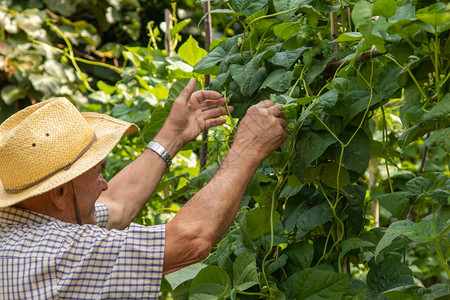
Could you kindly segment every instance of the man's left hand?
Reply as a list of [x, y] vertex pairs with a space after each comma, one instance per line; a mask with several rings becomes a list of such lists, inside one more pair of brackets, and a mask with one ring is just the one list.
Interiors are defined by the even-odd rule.
[[[192, 79], [180, 94], [178, 98], [175, 100], [168, 118], [164, 126], [155, 138], [155, 140], [164, 146], [172, 157], [187, 143], [193, 140], [203, 131], [212, 127], [221, 125], [225, 123], [227, 119], [218, 117], [228, 114], [226, 108], [221, 106], [225, 106], [225, 100], [219, 92], [202, 90], [194, 92], [196, 83], [194, 79]], [[228, 106], [230, 113], [233, 112], [233, 106]]]

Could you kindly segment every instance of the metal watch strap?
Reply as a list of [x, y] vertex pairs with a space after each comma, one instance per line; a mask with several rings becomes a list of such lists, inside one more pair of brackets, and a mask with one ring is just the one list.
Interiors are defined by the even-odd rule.
[[147, 147], [155, 152], [165, 161], [167, 168], [169, 168], [172, 162], [172, 159], [170, 155], [163, 146], [162, 147], [159, 143], [152, 141], [147, 145]]

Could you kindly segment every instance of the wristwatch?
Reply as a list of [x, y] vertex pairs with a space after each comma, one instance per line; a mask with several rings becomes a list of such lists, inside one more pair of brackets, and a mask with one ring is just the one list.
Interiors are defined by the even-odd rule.
[[172, 159], [170, 155], [163, 146], [162, 147], [159, 143], [152, 141], [149, 143], [148, 143], [147, 147], [157, 153], [165, 162], [166, 163], [166, 167], [169, 168], [172, 162]]

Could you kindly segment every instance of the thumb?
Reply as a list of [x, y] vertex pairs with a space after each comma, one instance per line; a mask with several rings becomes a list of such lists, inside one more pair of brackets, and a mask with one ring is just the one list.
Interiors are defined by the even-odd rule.
[[189, 82], [180, 94], [178, 98], [179, 99], [184, 102], [187, 102], [190, 98], [195, 89], [196, 84], [196, 80], [192, 78], [191, 78]]

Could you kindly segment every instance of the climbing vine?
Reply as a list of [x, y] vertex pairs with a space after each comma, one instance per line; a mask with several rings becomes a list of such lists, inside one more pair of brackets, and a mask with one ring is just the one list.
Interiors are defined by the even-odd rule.
[[[214, 75], [210, 88], [223, 93], [231, 99], [235, 112], [229, 119], [229, 138], [231, 144], [235, 126], [248, 107], [266, 98], [283, 106], [287, 115], [289, 137], [285, 144], [262, 164], [248, 187], [236, 221], [205, 262], [165, 277], [165, 288], [181, 299], [184, 292], [191, 299], [307, 299], [311, 297], [325, 299], [355, 298], [368, 299], [435, 299], [448, 296], [449, 258], [448, 246], [450, 183], [448, 163], [450, 111], [449, 54], [450, 15], [448, 6], [440, 2], [426, 7], [413, 1], [382, 0], [374, 2], [362, 0], [355, 3], [344, 1], [250, 1], [237, 0], [228, 2], [229, 8], [209, 12], [230, 15], [230, 26], [236, 22], [243, 28], [242, 33], [222, 40], [195, 65], [194, 72]], [[421, 269], [423, 261], [414, 255], [424, 248], [434, 257], [435, 277], [429, 278]], [[213, 166], [191, 180], [205, 184], [217, 167]], [[371, 209], [377, 203], [381, 204], [381, 227], [376, 226]], [[439, 157], [442, 164], [433, 166], [431, 157]], [[188, 186], [176, 193], [186, 194]], [[423, 280], [423, 286], [416, 285], [417, 279]], [[418, 166], [408, 163], [415, 160], [420, 162]], [[209, 140], [215, 142], [215, 134]]]

